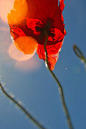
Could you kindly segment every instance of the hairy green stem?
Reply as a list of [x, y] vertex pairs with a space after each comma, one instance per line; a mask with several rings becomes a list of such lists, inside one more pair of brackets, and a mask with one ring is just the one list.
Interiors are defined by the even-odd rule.
[[14, 103], [28, 116], [28, 119], [29, 117], [31, 121], [37, 126], [41, 129], [47, 129], [41, 125], [28, 111], [20, 104], [13, 98], [5, 91], [1, 83], [0, 82], [0, 87], [3, 93]]
[[45, 64], [47, 64], [47, 66], [46, 66], [51, 74], [53, 78], [54, 78], [57, 83], [60, 93], [63, 106], [67, 119], [67, 122], [70, 129], [74, 129], [72, 124], [68, 110], [65, 102], [63, 90], [61, 85], [59, 81], [53, 72], [50, 70], [48, 62], [48, 56], [46, 48], [46, 44], [48, 39], [48, 35], [46, 31], [45, 30], [45, 34], [46, 38], [44, 43], [44, 47], [46, 59], [45, 60]]

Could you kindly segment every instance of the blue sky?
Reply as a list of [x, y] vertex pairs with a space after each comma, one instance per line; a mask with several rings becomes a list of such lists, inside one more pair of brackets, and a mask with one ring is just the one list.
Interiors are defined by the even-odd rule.
[[[21, 101], [25, 108], [39, 121], [47, 128], [50, 129], [68, 129], [66, 122], [66, 118], [64, 114], [62, 105], [59, 93], [58, 88], [55, 81], [54, 81], [49, 72], [46, 68], [44, 62], [38, 58], [37, 54], [31, 59], [29, 61], [19, 62], [14, 60], [9, 56], [8, 52], [9, 46], [12, 42], [10, 36], [9, 28], [7, 24], [5, 23], [0, 19], [0, 74], [0, 78], [3, 85], [7, 92], [13, 94], [16, 100]], [[54, 72], [61, 83], [62, 86], [64, 91], [65, 96], [65, 100], [69, 111], [74, 128], [75, 129], [85, 129], [86, 127], [86, 68], [85, 70], [84, 65], [81, 61], [75, 54], [73, 50], [73, 45], [76, 44], [81, 50], [85, 56], [86, 58], [86, 9], [85, 4], [86, 6], [86, 1], [84, 0], [76, 0], [68, 1], [70, 0], [65, 0], [65, 8], [63, 13], [64, 17], [67, 34], [64, 41], [61, 52], [60, 53], [58, 62], [57, 62], [55, 67]], [[16, 107], [14, 103], [12, 103], [0, 90], [0, 128], [3, 129], [20, 129], [18, 128], [25, 129], [37, 129], [37, 127], [33, 125], [33, 124], [20, 109]], [[34, 63], [35, 61], [35, 65], [33, 65]], [[3, 29], [4, 27], [5, 31]]]

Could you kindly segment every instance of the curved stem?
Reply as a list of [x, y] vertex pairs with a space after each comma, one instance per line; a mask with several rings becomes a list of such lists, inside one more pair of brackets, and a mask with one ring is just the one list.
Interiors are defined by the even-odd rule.
[[77, 56], [86, 63], [86, 60], [83, 54], [79, 48], [75, 45], [74, 44], [73, 49], [74, 51]]
[[43, 127], [31, 114], [20, 104], [13, 98], [5, 91], [1, 83], [0, 82], [0, 87], [3, 93], [14, 103], [28, 116], [28, 118], [30, 118], [32, 122], [36, 125], [41, 129], [47, 129]]
[[53, 72], [50, 70], [48, 62], [48, 56], [46, 48], [46, 44], [48, 39], [48, 35], [46, 31], [45, 32], [46, 38], [44, 44], [45, 55], [46, 57], [45, 62], [47, 65], [47, 67], [52, 76], [55, 80], [56, 81], [59, 88], [60, 93], [63, 106], [67, 119], [67, 122], [70, 129], [74, 129], [72, 124], [68, 110], [65, 102], [63, 90], [61, 85], [59, 81]]

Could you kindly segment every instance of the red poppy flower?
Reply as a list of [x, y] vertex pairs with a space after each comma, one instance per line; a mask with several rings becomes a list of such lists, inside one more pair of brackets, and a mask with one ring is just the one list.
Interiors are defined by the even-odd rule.
[[66, 32], [64, 28], [64, 21], [63, 17], [62, 12], [64, 8], [64, 0], [60, 0], [58, 3], [58, 0], [15, 0], [14, 5], [14, 9], [11, 10], [9, 14], [8, 12], [8, 21], [10, 28], [11, 35], [13, 38], [15, 42], [15, 44], [18, 49], [26, 54], [30, 54], [34, 52], [34, 50], [36, 50], [39, 57], [39, 58], [44, 60], [45, 62], [45, 56], [44, 45], [45, 37], [46, 37], [44, 32], [46, 29], [48, 36], [48, 40], [46, 46], [48, 57], [48, 61], [50, 69], [53, 70], [56, 63], [58, 59], [59, 53], [61, 49], [63, 42], [64, 37], [66, 34]]

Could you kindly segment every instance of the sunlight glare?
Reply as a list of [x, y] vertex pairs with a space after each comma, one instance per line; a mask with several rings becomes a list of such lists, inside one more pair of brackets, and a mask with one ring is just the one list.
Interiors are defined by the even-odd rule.
[[7, 18], [7, 13], [13, 8], [14, 0], [0, 0], [0, 17], [3, 21], [4, 22], [7, 24], [8, 23]]
[[21, 36], [17, 38], [14, 40], [14, 43], [18, 50], [24, 53], [25, 54], [33, 54], [36, 49], [37, 49], [37, 45], [38, 45], [36, 40], [33, 38], [29, 36]]
[[11, 43], [11, 44], [8, 50], [8, 55], [9, 53], [10, 57], [14, 59], [14, 60], [21, 61], [29, 60], [30, 59], [34, 56], [35, 52], [32, 54], [28, 54], [26, 55], [24, 54], [15, 47], [14, 43]]
[[8, 23], [11, 24], [19, 24], [26, 15], [28, 11], [28, 8], [26, 0], [15, 0], [14, 2], [14, 6], [12, 7], [15, 7], [11, 10], [10, 11], [7, 16], [8, 20]]
[[19, 70], [17, 71], [25, 72], [25, 73], [39, 70], [42, 65], [42, 61], [39, 59], [37, 55], [33, 55], [35, 56], [29, 60], [25, 61], [20, 61], [22, 62], [18, 61], [17, 61], [15, 65], [15, 69]]

